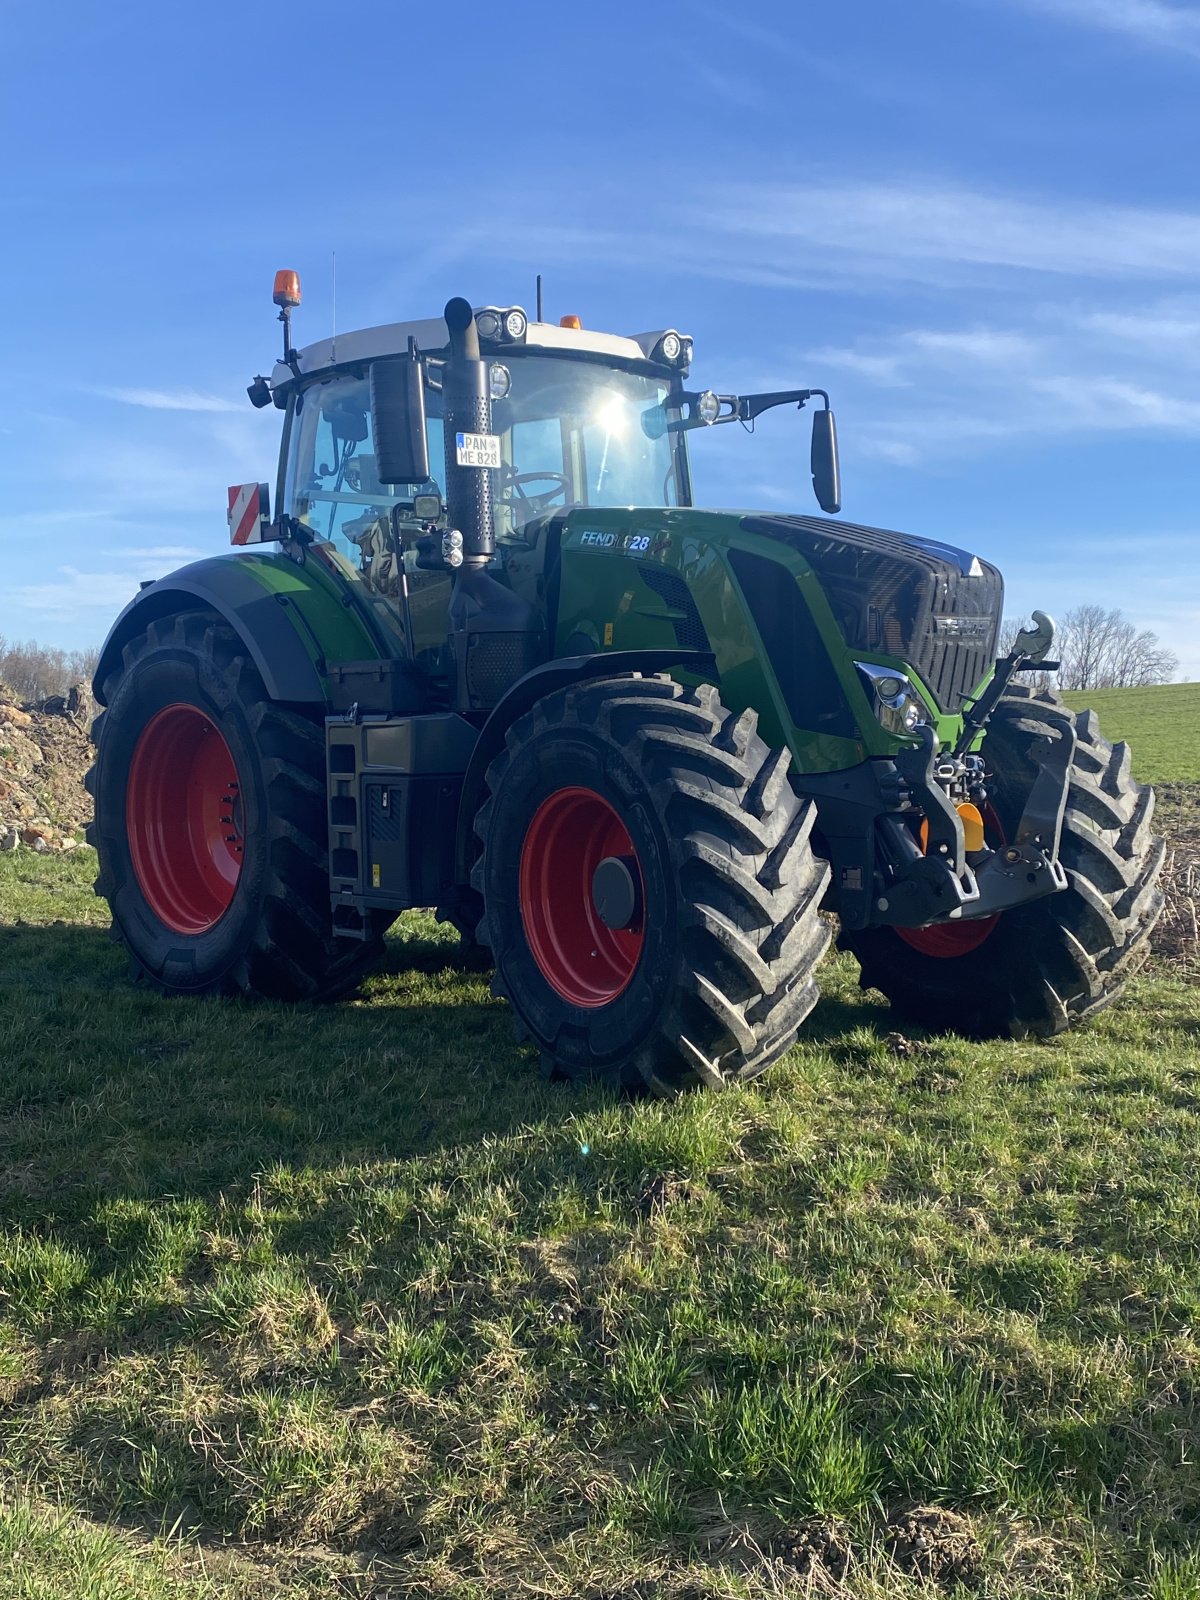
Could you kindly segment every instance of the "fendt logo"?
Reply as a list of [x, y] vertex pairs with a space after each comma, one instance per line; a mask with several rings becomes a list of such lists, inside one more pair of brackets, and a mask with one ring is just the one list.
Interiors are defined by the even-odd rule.
[[580, 547], [612, 548], [616, 545], [618, 536], [615, 532], [596, 530], [584, 530], [580, 536]]

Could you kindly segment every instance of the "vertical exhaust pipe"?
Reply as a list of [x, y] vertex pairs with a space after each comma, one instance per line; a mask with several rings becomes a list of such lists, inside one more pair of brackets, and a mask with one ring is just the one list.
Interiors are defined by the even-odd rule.
[[467, 300], [456, 296], [445, 305], [444, 316], [449, 332], [449, 356], [443, 370], [443, 394], [447, 505], [450, 526], [459, 529], [463, 538], [464, 566], [479, 566], [494, 554], [496, 545], [490, 469], [459, 465], [458, 435], [491, 433], [491, 414], [487, 363], [482, 360], [472, 308]]

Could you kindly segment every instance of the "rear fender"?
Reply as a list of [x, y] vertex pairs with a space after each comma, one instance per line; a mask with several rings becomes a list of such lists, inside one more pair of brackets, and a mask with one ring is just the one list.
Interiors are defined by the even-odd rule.
[[718, 682], [714, 658], [710, 653], [678, 648], [596, 652], [585, 656], [561, 657], [529, 672], [512, 685], [490, 713], [469, 759], [460, 800], [456, 840], [456, 876], [459, 883], [468, 884], [474, 855], [474, 820], [485, 793], [487, 769], [503, 747], [509, 727], [545, 696], [586, 679], [632, 673], [653, 674], [678, 669], [699, 674], [709, 681]]
[[[121, 664], [124, 646], [153, 622], [199, 606], [215, 611], [238, 634], [273, 700], [324, 707], [327, 702], [325, 636], [335, 641], [338, 659], [347, 653], [368, 658], [379, 652], [364, 630], [358, 648], [347, 651], [347, 610], [291, 562], [284, 568], [279, 557], [214, 557], [194, 563], [146, 586], [120, 613], [103, 647], [93, 683], [96, 697], [104, 705], [104, 682]], [[330, 608], [329, 627], [323, 626], [322, 612]]]

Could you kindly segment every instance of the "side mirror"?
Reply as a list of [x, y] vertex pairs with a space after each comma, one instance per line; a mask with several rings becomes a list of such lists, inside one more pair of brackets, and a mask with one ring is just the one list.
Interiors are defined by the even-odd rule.
[[405, 358], [374, 362], [370, 369], [370, 393], [378, 479], [382, 484], [423, 483], [430, 477], [423, 378], [420, 361], [411, 356]]
[[840, 474], [835, 419], [831, 410], [827, 407], [813, 413], [810, 463], [815, 496], [823, 511], [832, 514], [841, 510]]

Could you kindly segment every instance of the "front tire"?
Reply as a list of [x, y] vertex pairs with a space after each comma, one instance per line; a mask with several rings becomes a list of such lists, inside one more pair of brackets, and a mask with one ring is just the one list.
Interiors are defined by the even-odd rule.
[[487, 771], [488, 796], [476, 819], [481, 851], [472, 880], [485, 905], [479, 933], [497, 964], [494, 990], [511, 1000], [520, 1034], [538, 1046], [548, 1071], [666, 1095], [697, 1085], [719, 1087], [757, 1075], [786, 1050], [819, 996], [814, 975], [830, 936], [818, 912], [830, 871], [809, 845], [816, 807], [799, 799], [789, 783], [787, 751], [772, 752], [757, 735], [755, 713], [730, 714], [711, 685], [687, 690], [665, 677], [620, 677], [590, 682], [548, 695], [510, 728], [505, 748]]
[[169, 994], [252, 994], [285, 1000], [333, 998], [352, 989], [380, 952], [385, 921], [374, 922], [361, 942], [333, 937], [329, 900], [324, 740], [317, 725], [273, 702], [235, 633], [210, 612], [191, 611], [153, 623], [124, 649], [122, 666], [103, 684], [106, 708], [92, 728], [97, 757], [86, 782], [96, 804], [90, 838], [100, 858], [96, 892], [110, 903], [114, 933], [129, 953], [135, 974]]
[[1073, 723], [1077, 740], [1060, 843], [1068, 888], [999, 916], [976, 948], [953, 954], [955, 925], [966, 936], [974, 924], [944, 925], [922, 953], [893, 928], [843, 932], [838, 947], [853, 951], [861, 965], [860, 986], [881, 991], [899, 1016], [933, 1031], [954, 1031], [970, 1037], [1050, 1037], [1115, 1000], [1148, 953], [1150, 935], [1164, 903], [1158, 883], [1166, 844], [1152, 833], [1154, 790], [1131, 779], [1129, 747], [1104, 740], [1094, 712], [1073, 713], [1049, 691], [1011, 685], [992, 715], [983, 747], [992, 801], [1007, 836], [1012, 838], [1038, 769], [1032, 750], [1066, 718]]

